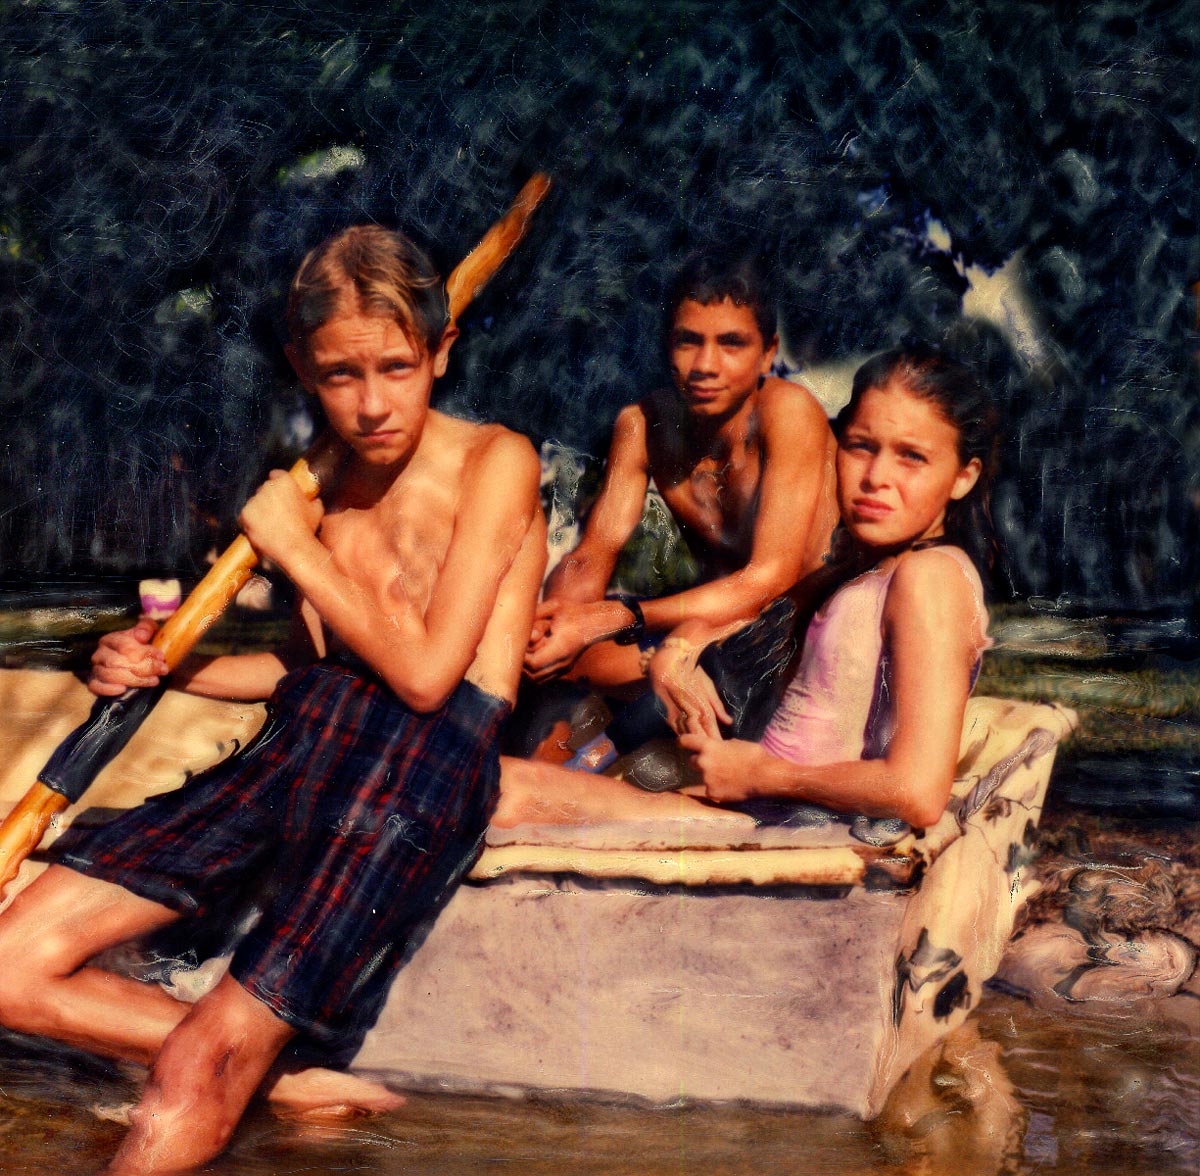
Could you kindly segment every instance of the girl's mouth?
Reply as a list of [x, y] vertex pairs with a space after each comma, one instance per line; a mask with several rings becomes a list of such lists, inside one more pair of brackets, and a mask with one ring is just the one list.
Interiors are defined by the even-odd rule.
[[853, 501], [852, 505], [855, 513], [860, 518], [866, 520], [874, 520], [881, 519], [892, 513], [893, 508], [887, 504], [878, 500], [867, 498], [861, 498]]

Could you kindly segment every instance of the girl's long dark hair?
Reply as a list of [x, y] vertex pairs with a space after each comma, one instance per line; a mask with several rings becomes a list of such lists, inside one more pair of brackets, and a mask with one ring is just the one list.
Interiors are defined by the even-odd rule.
[[833, 430], [839, 441], [854, 418], [864, 394], [895, 381], [911, 394], [936, 405], [939, 412], [958, 432], [958, 459], [963, 466], [977, 457], [982, 470], [972, 490], [962, 499], [949, 502], [945, 511], [944, 541], [963, 547], [986, 579], [995, 566], [997, 547], [990, 509], [991, 487], [997, 464], [999, 416], [983, 384], [968, 367], [927, 344], [915, 344], [878, 354], [861, 365], [854, 376], [851, 397], [833, 422]]
[[[986, 587], [999, 554], [990, 512], [990, 493], [997, 463], [1000, 417], [982, 383], [968, 367], [930, 346], [918, 343], [878, 354], [861, 365], [855, 373], [850, 399], [832, 423], [839, 444], [866, 393], [897, 379], [908, 392], [936, 404], [941, 415], [958, 430], [958, 459], [963, 466], [975, 457], [981, 461], [980, 475], [969, 494], [946, 505], [943, 537], [926, 542], [959, 545], [973, 560]], [[881, 553], [865, 551], [852, 542], [844, 525], [839, 522], [832, 539], [830, 552], [823, 566], [801, 580], [789, 595], [796, 608], [794, 629], [795, 651], [781, 683], [790, 681], [797, 668], [809, 622], [838, 589], [882, 559]]]

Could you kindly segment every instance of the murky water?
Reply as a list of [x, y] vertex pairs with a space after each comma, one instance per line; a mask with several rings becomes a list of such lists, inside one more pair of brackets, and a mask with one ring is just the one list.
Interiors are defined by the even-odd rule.
[[[1040, 1011], [1014, 998], [991, 992], [966, 1025], [915, 1067], [878, 1121], [867, 1125], [840, 1115], [706, 1107], [662, 1111], [614, 1105], [415, 1096], [397, 1113], [338, 1126], [300, 1127], [257, 1107], [247, 1116], [229, 1152], [206, 1170], [226, 1176], [328, 1172], [465, 1176], [486, 1172], [547, 1176], [569, 1173], [626, 1176], [805, 1173], [814, 1176], [852, 1176], [863, 1172], [979, 1176], [995, 1173], [1083, 1174], [1196, 1173], [1200, 1163], [1200, 1002], [1192, 1000], [1188, 1012], [1108, 1016]], [[108, 1067], [41, 1049], [23, 1049], [11, 1040], [0, 1046], [0, 1172], [38, 1174], [95, 1172], [115, 1149], [123, 1129], [96, 1116], [92, 1109], [129, 1100], [137, 1086]]]
[[[419, 1095], [390, 1115], [316, 1128], [282, 1120], [260, 1105], [251, 1109], [227, 1154], [204, 1171], [230, 1176], [342, 1172], [463, 1176], [467, 1174], [688, 1176], [693, 1173], [852, 1176], [865, 1172], [941, 1176], [1036, 1173], [1040, 1176], [1200, 1172], [1200, 987], [1193, 978], [1188, 991], [1163, 1000], [1043, 1009], [992, 990], [964, 1026], [913, 1067], [878, 1120], [867, 1125], [842, 1115], [710, 1106], [660, 1110], [628, 1105]], [[1161, 650], [1162, 628], [1126, 640], [1123, 647], [1063, 650], [1047, 671], [1045, 632], [1037, 642], [1037, 662], [1022, 666], [1018, 640], [987, 683], [988, 693], [1028, 694], [1038, 676], [1056, 679], [1055, 694], [1094, 712], [1097, 738], [1068, 752], [1043, 825], [1047, 847], [1074, 860], [1130, 855], [1178, 861], [1188, 870], [1188, 901], [1200, 900], [1200, 827], [1196, 789], [1196, 673], [1192, 662]], [[137, 1076], [85, 1057], [11, 1037], [0, 1039], [0, 1173], [83, 1174], [100, 1171], [124, 1130], [96, 1113], [134, 1098]], [[8, 663], [69, 659], [82, 647], [77, 628], [56, 616], [0, 632]], [[1135, 804], [1110, 779], [1107, 792], [1087, 782], [1106, 762], [1136, 781], [1167, 772], [1171, 785], [1156, 797], [1144, 788]], [[1089, 702], [1086, 683], [1103, 680], [1107, 694]], [[1189, 906], [1184, 934], [1200, 929], [1200, 916]], [[88, 626], [108, 624], [106, 613], [85, 619]], [[1136, 693], [1145, 678], [1149, 698]]]

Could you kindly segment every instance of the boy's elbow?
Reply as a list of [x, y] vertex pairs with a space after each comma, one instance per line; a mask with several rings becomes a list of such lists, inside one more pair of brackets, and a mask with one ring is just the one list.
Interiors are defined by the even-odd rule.
[[458, 681], [449, 681], [444, 675], [431, 675], [414, 677], [410, 675], [403, 680], [392, 680], [387, 683], [394, 692], [407, 707], [416, 713], [427, 714], [437, 711], [447, 703]]

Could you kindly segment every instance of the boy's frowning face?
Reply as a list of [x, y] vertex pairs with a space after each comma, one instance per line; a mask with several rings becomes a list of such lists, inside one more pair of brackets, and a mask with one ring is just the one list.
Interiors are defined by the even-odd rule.
[[690, 299], [681, 302], [675, 312], [669, 339], [669, 354], [674, 380], [689, 413], [697, 416], [722, 417], [736, 412], [759, 385], [760, 379], [769, 373], [777, 348], [777, 339], [764, 340], [753, 311], [726, 298], [706, 305]]
[[310, 335], [303, 350], [289, 349], [289, 355], [306, 388], [319, 398], [331, 427], [366, 464], [385, 467], [407, 459], [415, 449], [425, 424], [433, 381], [445, 373], [450, 346], [457, 332], [449, 328], [435, 353], [430, 353], [408, 336], [393, 318], [364, 313], [358, 306], [341, 311]]

